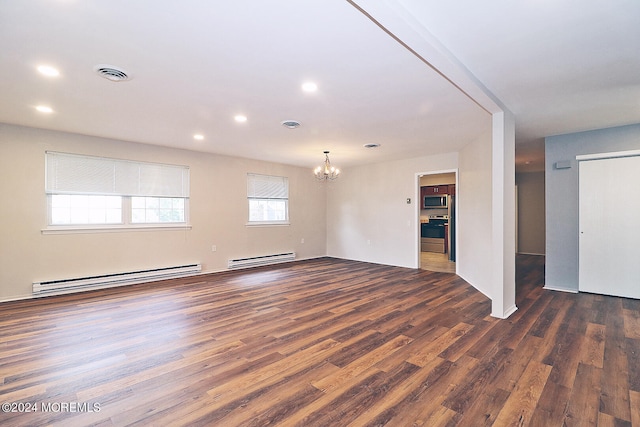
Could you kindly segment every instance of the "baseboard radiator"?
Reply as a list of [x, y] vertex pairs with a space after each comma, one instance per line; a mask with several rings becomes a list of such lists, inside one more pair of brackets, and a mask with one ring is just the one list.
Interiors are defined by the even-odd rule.
[[92, 276], [69, 279], [35, 282], [33, 284], [33, 292], [34, 296], [41, 296], [62, 294], [97, 289], [155, 281], [188, 276], [195, 274], [200, 273], [202, 269], [201, 264], [184, 265], [152, 269], [121, 273]]
[[250, 267], [266, 265], [292, 261], [295, 260], [295, 252], [289, 252], [287, 253], [275, 254], [269, 255], [244, 258], [232, 259], [228, 260], [228, 267], [229, 269]]

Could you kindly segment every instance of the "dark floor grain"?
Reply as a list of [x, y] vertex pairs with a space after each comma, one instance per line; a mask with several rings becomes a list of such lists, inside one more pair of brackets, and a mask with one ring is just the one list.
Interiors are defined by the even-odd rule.
[[517, 259], [517, 310], [508, 320], [490, 318], [491, 302], [454, 274], [401, 268], [327, 258], [86, 293], [0, 304], [0, 401], [15, 403], [0, 414], [1, 426], [77, 425], [302, 426], [454, 426], [575, 426], [640, 425], [640, 301], [588, 294], [572, 294], [543, 290], [544, 257], [520, 255]]

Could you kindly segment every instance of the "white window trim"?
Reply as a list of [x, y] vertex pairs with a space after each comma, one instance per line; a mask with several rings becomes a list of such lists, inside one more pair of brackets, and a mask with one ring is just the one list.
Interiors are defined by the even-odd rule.
[[287, 226], [291, 225], [289, 220], [283, 220], [281, 221], [257, 221], [247, 222], [245, 225], [249, 227], [254, 227], [273, 226]]
[[126, 232], [147, 231], [164, 231], [191, 230], [192, 226], [189, 224], [180, 225], [180, 224], [173, 223], [165, 225], [161, 224], [143, 225], [128, 226], [119, 224], [113, 225], [83, 226], [85, 225], [54, 226], [50, 226], [44, 229], [41, 229], [41, 233], [45, 235], [52, 234], [77, 234], [100, 233]]

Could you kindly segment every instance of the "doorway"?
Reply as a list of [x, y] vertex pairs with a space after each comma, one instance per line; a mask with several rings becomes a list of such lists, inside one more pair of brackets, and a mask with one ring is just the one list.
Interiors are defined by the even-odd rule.
[[456, 195], [457, 181], [457, 170], [423, 173], [417, 175], [419, 192], [418, 204], [418, 262], [421, 269], [432, 271], [456, 273], [457, 229], [457, 217], [456, 213], [457, 201]]
[[583, 159], [579, 164], [579, 291], [640, 299], [640, 287], [638, 286], [640, 250], [640, 228], [637, 224], [638, 212], [640, 208], [640, 191], [636, 184], [640, 179], [640, 154], [635, 156]]

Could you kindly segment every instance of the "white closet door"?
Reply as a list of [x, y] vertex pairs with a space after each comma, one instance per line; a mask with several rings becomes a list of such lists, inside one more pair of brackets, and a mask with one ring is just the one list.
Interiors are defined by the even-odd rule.
[[579, 291], [640, 299], [640, 156], [581, 161], [579, 167]]

